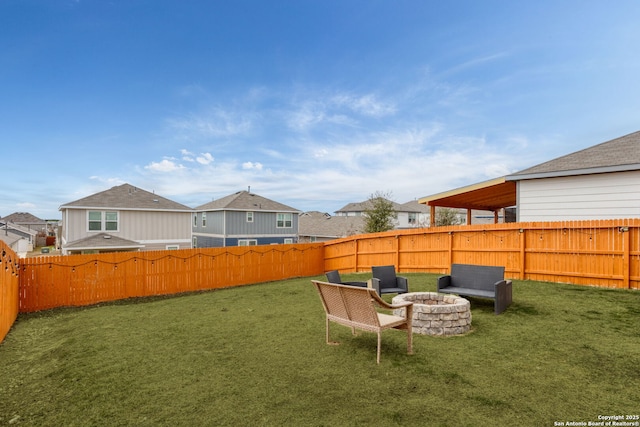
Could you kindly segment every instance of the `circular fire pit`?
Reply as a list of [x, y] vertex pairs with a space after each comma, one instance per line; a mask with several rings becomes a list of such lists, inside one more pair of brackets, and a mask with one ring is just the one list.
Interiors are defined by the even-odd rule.
[[[412, 293], [399, 294], [392, 299], [392, 304], [408, 301], [414, 302], [413, 307], [413, 317], [412, 324], [414, 333], [426, 335], [458, 335], [466, 333], [470, 330], [471, 320], [470, 304], [468, 300], [457, 296], [440, 294], [428, 292], [416, 292]], [[404, 316], [405, 308], [394, 309], [394, 315]]]

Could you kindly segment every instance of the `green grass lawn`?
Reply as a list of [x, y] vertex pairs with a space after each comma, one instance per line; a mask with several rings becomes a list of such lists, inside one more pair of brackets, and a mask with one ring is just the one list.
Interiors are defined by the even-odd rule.
[[[456, 337], [414, 336], [414, 355], [406, 355], [406, 334], [396, 331], [384, 331], [381, 364], [376, 366], [376, 334], [362, 333], [353, 338], [350, 329], [332, 324], [332, 338], [342, 342], [340, 346], [326, 346], [324, 339], [324, 311], [310, 277], [175, 297], [128, 301], [81, 309], [61, 309], [21, 316], [0, 347], [0, 425], [69, 426], [282, 426], [392, 426], [396, 425], [473, 426], [553, 426], [555, 422], [598, 421], [598, 416], [640, 414], [640, 292], [604, 289], [538, 282], [514, 281], [512, 306], [502, 315], [494, 316], [492, 302], [472, 299], [472, 333]], [[436, 274], [407, 274], [411, 291], [435, 291]], [[368, 275], [344, 275], [344, 280], [365, 280]]]

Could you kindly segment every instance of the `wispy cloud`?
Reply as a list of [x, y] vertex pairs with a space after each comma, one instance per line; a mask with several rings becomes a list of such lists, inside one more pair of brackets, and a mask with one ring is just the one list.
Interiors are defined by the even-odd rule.
[[252, 127], [252, 122], [248, 117], [240, 114], [218, 108], [215, 108], [210, 111], [202, 114], [195, 113], [189, 114], [184, 117], [166, 119], [170, 129], [178, 136], [184, 139], [193, 140], [241, 135], [250, 131]]

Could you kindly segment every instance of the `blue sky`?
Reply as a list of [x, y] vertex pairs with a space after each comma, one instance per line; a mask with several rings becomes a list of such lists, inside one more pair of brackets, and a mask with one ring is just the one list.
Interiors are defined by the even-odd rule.
[[26, 211], [42, 218], [60, 218], [58, 206], [126, 182], [192, 207], [249, 187], [251, 191], [301, 210], [333, 212], [350, 202], [363, 201], [379, 190], [400, 203], [508, 174], [640, 129], [640, 1], [490, 1], [324, 0], [320, 1], [0, 0], [0, 137], [1, 155], [0, 216]]

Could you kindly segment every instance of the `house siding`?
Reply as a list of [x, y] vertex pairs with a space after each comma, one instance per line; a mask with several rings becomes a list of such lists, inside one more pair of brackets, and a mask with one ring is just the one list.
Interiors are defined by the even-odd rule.
[[518, 181], [518, 222], [538, 221], [584, 220], [601, 219], [634, 218], [640, 217], [640, 171], [623, 172], [526, 180]]
[[182, 248], [191, 248], [191, 228], [192, 214], [188, 212], [169, 212], [133, 211], [103, 208], [94, 209], [64, 209], [63, 214], [63, 243], [70, 243], [98, 233], [100, 231], [87, 231], [87, 212], [90, 210], [117, 211], [119, 215], [119, 231], [110, 231], [107, 233], [126, 239], [139, 242], [145, 244], [145, 249], [165, 249], [166, 244], [178, 245]]
[[237, 246], [238, 240], [255, 239], [258, 245], [275, 244], [283, 244], [285, 239], [292, 239], [293, 243], [297, 241], [297, 235], [299, 215], [292, 212], [292, 227], [286, 228], [278, 228], [276, 224], [277, 212], [267, 212], [253, 211], [253, 222], [246, 222], [247, 211], [227, 211], [206, 212], [206, 226], [202, 228], [202, 212], [198, 212], [196, 224], [193, 228], [193, 234], [197, 239], [197, 247], [206, 247]]

